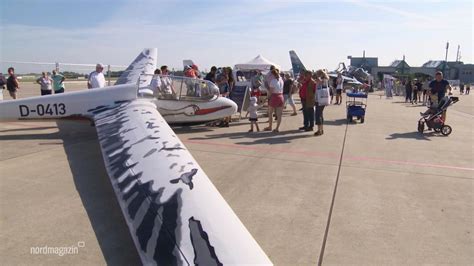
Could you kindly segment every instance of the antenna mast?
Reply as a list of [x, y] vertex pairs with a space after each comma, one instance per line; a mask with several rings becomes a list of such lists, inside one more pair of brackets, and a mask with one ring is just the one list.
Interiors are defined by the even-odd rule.
[[459, 62], [460, 60], [460, 45], [458, 45], [456, 58], [456, 62]]

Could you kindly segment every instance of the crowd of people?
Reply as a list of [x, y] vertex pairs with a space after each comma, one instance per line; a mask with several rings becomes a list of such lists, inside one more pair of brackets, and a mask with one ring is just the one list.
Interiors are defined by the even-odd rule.
[[[314, 131], [314, 125], [317, 124], [317, 130], [314, 135], [319, 136], [324, 134], [324, 107], [332, 103], [333, 95], [336, 94], [336, 104], [342, 103], [342, 77], [336, 78], [332, 88], [329, 83], [330, 79], [326, 70], [319, 70], [314, 73], [310, 71], [303, 71], [296, 80], [291, 77], [289, 73], [283, 74], [274, 66], [270, 66], [269, 72], [265, 75], [259, 70], [254, 71], [250, 80], [251, 87], [250, 96], [250, 105], [248, 109], [247, 116], [249, 116], [250, 126], [249, 132], [254, 132], [254, 126], [258, 132], [260, 130], [257, 123], [258, 119], [259, 98], [262, 96], [264, 88], [266, 90], [268, 109], [268, 126], [262, 130], [267, 131], [280, 132], [283, 115], [283, 110], [288, 106], [292, 108], [291, 116], [295, 116], [298, 114], [293, 95], [298, 94], [300, 98], [302, 106], [301, 110], [303, 114], [303, 126], [298, 130], [307, 131]], [[274, 128], [273, 116], [275, 116], [276, 124]]]
[[53, 69], [51, 77], [47, 72], [42, 72], [42, 76], [36, 80], [36, 83], [40, 85], [40, 89], [41, 93], [42, 96], [46, 95], [50, 95], [53, 94], [53, 90], [54, 90], [54, 94], [64, 93], [65, 89], [65, 83], [64, 85], [65, 77], [61, 74], [57, 73], [57, 71]]
[[[325, 70], [321, 69], [314, 73], [310, 71], [305, 71], [300, 74], [297, 80], [293, 80], [289, 75], [281, 75], [278, 70], [272, 66], [268, 74], [255, 73], [251, 81], [252, 86], [251, 91], [250, 106], [248, 112], [250, 123], [250, 132], [254, 132], [254, 126], [259, 132], [257, 111], [258, 109], [258, 98], [261, 94], [260, 88], [262, 84], [268, 91], [268, 126], [263, 130], [279, 132], [281, 124], [283, 107], [289, 104], [293, 109], [292, 115], [297, 115], [292, 95], [297, 92], [301, 101], [303, 117], [303, 126], [298, 130], [307, 131], [314, 131], [314, 125], [317, 125], [317, 129], [314, 135], [319, 136], [324, 134], [324, 110], [326, 106], [332, 104], [335, 95], [335, 105], [339, 105], [342, 101], [343, 79], [340, 73], [337, 78], [331, 80]], [[452, 94], [452, 88], [448, 81], [444, 79], [442, 72], [436, 72], [434, 80], [420, 80], [416, 79], [404, 81], [406, 101], [415, 104], [422, 104], [435, 109], [441, 101], [447, 96]], [[463, 89], [459, 89], [461, 94], [469, 94], [470, 89], [470, 85], [465, 85]], [[276, 126], [274, 129], [273, 114], [275, 114]], [[446, 120], [446, 113], [443, 113], [442, 119]]]
[[300, 82], [301, 86], [299, 89], [299, 95], [301, 100], [303, 112], [303, 126], [299, 128], [299, 130], [308, 131], [312, 131], [315, 123], [317, 126], [317, 131], [313, 134], [316, 136], [324, 135], [324, 130], [323, 126], [324, 120], [324, 108], [331, 103], [330, 100], [330, 93], [331, 89], [329, 86], [329, 78], [327, 71], [320, 69], [313, 74], [311, 71], [305, 71], [300, 77]]
[[[331, 80], [326, 70], [320, 69], [315, 72], [307, 71], [302, 71], [296, 79], [292, 78], [290, 74], [281, 73], [275, 66], [271, 66], [268, 73], [264, 74], [259, 70], [253, 70], [250, 82], [250, 101], [247, 111], [250, 123], [250, 128], [249, 132], [260, 131], [258, 123], [258, 112], [265, 102], [268, 107], [268, 125], [262, 130], [267, 131], [280, 132], [283, 116], [283, 111], [288, 105], [291, 109], [291, 116], [298, 115], [293, 95], [298, 94], [301, 101], [301, 109], [303, 116], [302, 126], [298, 130], [307, 131], [314, 131], [314, 124], [317, 128], [314, 136], [324, 135], [324, 107], [331, 104], [339, 105], [342, 103], [342, 94], [344, 87], [343, 78], [341, 74]], [[436, 106], [441, 99], [452, 92], [449, 82], [443, 78], [442, 72], [436, 72], [434, 80], [408, 79], [402, 81], [405, 91], [405, 102], [409, 103]], [[236, 83], [231, 67], [211, 67], [210, 71], [203, 78], [196, 64], [184, 67], [184, 76], [188, 78], [206, 80], [215, 83], [219, 89], [220, 97], [229, 97]], [[165, 99], [178, 99], [177, 93], [173, 88], [168, 67], [164, 65], [155, 70], [150, 86], [154, 94], [159, 94]], [[35, 82], [40, 85], [41, 95], [64, 93], [65, 89], [65, 77], [53, 69], [51, 77], [47, 72], [43, 72], [41, 76]], [[20, 86], [18, 79], [15, 74], [15, 68], [9, 67], [7, 80], [1, 74], [0, 81], [2, 88], [5, 84], [12, 99], [16, 99]], [[106, 83], [102, 64], [97, 64], [95, 70], [88, 75], [87, 88], [92, 89], [105, 87]], [[231, 120], [229, 116], [216, 123], [217, 126], [228, 127]], [[470, 85], [460, 84], [460, 94], [470, 94]], [[262, 97], [266, 92], [266, 98]]]
[[[212, 66], [209, 73], [204, 77], [204, 81], [205, 80], [215, 83], [219, 89], [219, 93], [221, 97], [229, 98], [232, 91], [235, 85], [235, 81], [231, 67], [225, 67], [217, 68], [216, 66]], [[226, 117], [214, 124], [217, 126], [224, 127], [228, 127], [231, 121], [231, 117]]]
[[424, 81], [420, 79], [406, 79], [408, 80], [404, 80], [400, 83], [405, 87], [405, 102], [413, 104], [426, 104], [429, 99], [429, 89], [430, 91], [429, 85], [431, 81], [427, 79], [427, 80]]
[[[420, 104], [427, 107], [427, 111], [420, 113], [423, 116], [434, 112], [439, 109], [442, 105], [448, 101], [448, 96], [453, 95], [453, 88], [448, 80], [444, 79], [442, 71], [437, 71], [434, 78], [428, 78], [424, 80], [420, 79], [407, 79], [398, 81], [404, 88], [405, 103]], [[446, 108], [444, 108], [441, 118], [445, 123], [446, 119]], [[465, 89], [460, 87], [460, 94], [464, 94]], [[391, 95], [391, 89], [388, 87], [388, 91]], [[400, 96], [404, 94], [396, 94]]]
[[[275, 66], [271, 66], [269, 71], [264, 75], [260, 70], [255, 70], [251, 79], [251, 97], [249, 111], [252, 132], [254, 127], [259, 131], [258, 120], [259, 98], [266, 92], [268, 108], [268, 125], [263, 130], [268, 131], [279, 132], [283, 117], [283, 109], [289, 106], [292, 110], [291, 116], [297, 116], [297, 110], [293, 96], [295, 94], [299, 94], [302, 103], [303, 119], [303, 125], [299, 130], [312, 131], [315, 123], [318, 129], [314, 134], [318, 136], [324, 134], [323, 124], [324, 120], [323, 113], [324, 107], [332, 102], [333, 94], [336, 94], [336, 104], [341, 104], [342, 82], [342, 77], [336, 79], [332, 89], [329, 85], [329, 77], [326, 71], [320, 69], [314, 73], [305, 70], [296, 81], [288, 74], [281, 73]], [[197, 65], [185, 66], [184, 77], [195, 79], [202, 79], [215, 83], [219, 89], [220, 97], [229, 97], [235, 85], [235, 80], [231, 67], [219, 67], [213, 66], [204, 78], [202, 77]], [[165, 98], [176, 99], [177, 95], [173, 88], [167, 65], [155, 70], [150, 86], [155, 94], [159, 94]], [[43, 72], [41, 77], [36, 80], [40, 87], [41, 95], [50, 95], [54, 93], [61, 93], [65, 91], [64, 76], [53, 70], [51, 77], [47, 72]], [[95, 71], [89, 74], [87, 85], [89, 89], [101, 88], [106, 86], [105, 77], [103, 73], [104, 66], [97, 63]], [[13, 68], [9, 68], [9, 77], [6, 82], [8, 91], [14, 100], [20, 87]], [[226, 117], [216, 124], [222, 127], [228, 127], [232, 117]], [[322, 101], [320, 95], [325, 95], [324, 102]], [[275, 117], [275, 124], [272, 117]]]
[[[447, 80], [443, 76], [442, 72], [439, 71], [435, 73], [435, 78], [423, 80], [419, 79], [410, 79], [402, 80], [401, 83], [405, 88], [405, 103], [429, 105], [439, 103], [437, 102], [447, 95], [452, 95], [453, 88]], [[469, 94], [469, 83], [465, 86], [462, 84], [460, 87], [460, 94]]]
[[[41, 96], [56, 94], [65, 93], [65, 77], [56, 70], [52, 70], [51, 75], [47, 72], [42, 72], [42, 74], [37, 80], [36, 78], [36, 82], [40, 87], [40, 92]], [[9, 94], [12, 99], [17, 99], [20, 88], [20, 83], [18, 78], [15, 74], [15, 69], [12, 67], [8, 67], [8, 78], [5, 78], [0, 72], [0, 87], [4, 87], [6, 84], [6, 88]], [[96, 70], [90, 73], [88, 77], [87, 85], [89, 89], [100, 88], [105, 87], [106, 83], [105, 77], [103, 73], [104, 66], [101, 64], [96, 64]]]

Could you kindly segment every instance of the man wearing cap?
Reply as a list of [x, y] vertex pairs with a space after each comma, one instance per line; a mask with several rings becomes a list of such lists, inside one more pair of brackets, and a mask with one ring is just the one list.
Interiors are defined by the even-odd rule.
[[96, 66], [96, 70], [90, 73], [88, 81], [88, 87], [89, 89], [100, 88], [105, 87], [106, 82], [105, 79], [104, 74], [102, 73], [104, 66], [101, 64], [97, 64]]

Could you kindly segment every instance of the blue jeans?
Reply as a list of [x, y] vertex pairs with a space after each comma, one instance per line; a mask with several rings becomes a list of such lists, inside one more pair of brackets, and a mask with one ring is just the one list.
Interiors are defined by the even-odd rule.
[[308, 107], [306, 103], [305, 99], [302, 99], [303, 113], [304, 122], [303, 123], [305, 128], [310, 128], [314, 127], [314, 107]]
[[405, 101], [412, 101], [412, 90], [406, 89], [406, 96]]

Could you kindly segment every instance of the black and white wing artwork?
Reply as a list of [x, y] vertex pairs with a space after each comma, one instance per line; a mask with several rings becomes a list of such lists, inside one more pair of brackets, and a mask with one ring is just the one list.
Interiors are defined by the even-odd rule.
[[109, 108], [95, 114], [94, 119], [107, 171], [122, 211], [143, 264], [150, 265], [213, 265], [234, 264], [271, 265], [270, 260], [247, 230], [186, 148], [158, 112], [155, 104], [145, 99], [137, 99], [117, 104], [114, 108]]
[[139, 81], [139, 87], [146, 86], [150, 84], [153, 74], [156, 68], [157, 62], [157, 48], [148, 48], [143, 50], [129, 66], [116, 81], [115, 85], [128, 84], [137, 84]]

